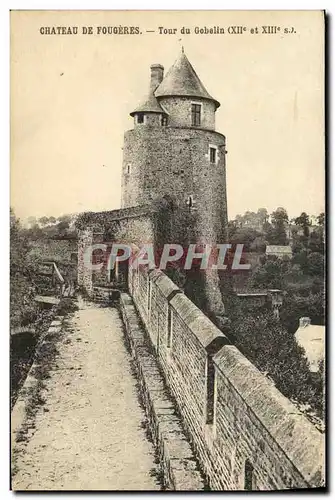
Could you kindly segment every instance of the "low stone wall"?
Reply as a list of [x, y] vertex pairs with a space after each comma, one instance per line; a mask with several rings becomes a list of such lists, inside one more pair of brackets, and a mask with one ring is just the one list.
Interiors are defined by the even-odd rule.
[[129, 270], [129, 289], [137, 309], [149, 335], [169, 387], [177, 403], [185, 425], [212, 490], [272, 490], [323, 486], [324, 477], [324, 437], [295, 407], [288, 399], [284, 397], [258, 369], [248, 361], [192, 302], [180, 291], [168, 277], [158, 270], [148, 272], [144, 269]]
[[[28, 437], [34, 433], [35, 426], [31, 426], [27, 425], [27, 418], [29, 421], [28, 407], [31, 402], [30, 399], [38, 394], [41, 381], [36, 375], [39, 366], [46, 362], [43, 356], [43, 348], [48, 342], [53, 343], [53, 335], [58, 334], [61, 330], [64, 316], [55, 316], [48, 329], [39, 339], [35, 349], [34, 360], [23, 385], [19, 392], [19, 394], [12, 411], [11, 416], [11, 425], [12, 449], [20, 434], [24, 431]], [[30, 408], [30, 414], [32, 413]]]
[[120, 299], [120, 307], [126, 331], [126, 337], [132, 356], [138, 379], [141, 398], [148, 420], [150, 433], [158, 451], [164, 488], [168, 490], [203, 490], [205, 485], [193, 452], [183, 430], [180, 418], [176, 413], [173, 401], [165, 386], [157, 361], [149, 345], [145, 331], [141, 324], [132, 300], [128, 294], [122, 293]]

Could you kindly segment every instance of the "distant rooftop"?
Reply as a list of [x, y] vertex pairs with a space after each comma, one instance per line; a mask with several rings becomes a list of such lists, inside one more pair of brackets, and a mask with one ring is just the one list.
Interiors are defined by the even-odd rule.
[[301, 318], [299, 327], [296, 332], [295, 335], [296, 340], [300, 346], [304, 349], [305, 353], [310, 365], [310, 370], [314, 372], [318, 371], [320, 361], [324, 360], [325, 352], [325, 326], [319, 325], [312, 325], [310, 319], [311, 318]]
[[292, 254], [292, 248], [289, 246], [271, 245], [267, 245], [266, 248], [266, 253], [279, 253]]

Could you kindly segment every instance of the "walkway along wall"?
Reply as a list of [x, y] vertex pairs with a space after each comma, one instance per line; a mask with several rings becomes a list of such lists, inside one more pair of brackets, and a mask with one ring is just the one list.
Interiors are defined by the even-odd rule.
[[271, 383], [255, 366], [244, 357], [214, 325], [175, 285], [168, 277], [158, 270], [149, 271], [145, 269], [129, 270], [129, 290], [155, 349], [167, 382], [176, 401], [184, 423], [212, 490], [234, 490], [238, 489], [257, 490], [316, 487], [323, 485], [324, 456], [324, 437]]

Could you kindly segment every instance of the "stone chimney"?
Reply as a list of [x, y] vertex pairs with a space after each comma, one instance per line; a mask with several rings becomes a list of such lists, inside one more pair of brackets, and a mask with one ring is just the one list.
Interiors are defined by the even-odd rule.
[[304, 328], [310, 325], [311, 323], [311, 319], [308, 317], [301, 317], [299, 320], [299, 328]]
[[162, 81], [164, 76], [164, 68], [162, 65], [158, 64], [152, 64], [150, 68], [151, 70], [151, 76], [150, 87], [154, 92], [158, 86]]

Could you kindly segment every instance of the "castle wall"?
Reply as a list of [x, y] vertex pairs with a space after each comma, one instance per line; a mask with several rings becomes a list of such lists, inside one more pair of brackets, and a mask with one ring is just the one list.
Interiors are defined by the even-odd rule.
[[92, 271], [87, 267], [86, 263], [85, 254], [89, 249], [92, 245], [93, 239], [93, 233], [92, 229], [88, 227], [89, 228], [78, 230], [78, 266], [77, 270], [78, 274], [77, 276], [78, 286], [86, 290], [86, 292], [91, 296], [93, 288], [92, 281]]
[[[148, 273], [142, 269], [129, 273], [129, 289], [156, 352], [169, 387], [176, 400], [178, 407], [203, 469], [209, 480], [212, 490], [236, 490], [245, 488], [245, 472], [246, 460], [252, 465], [252, 489], [261, 490], [316, 487], [322, 485], [324, 461], [324, 436], [255, 368], [177, 287], [162, 272], [154, 270]], [[213, 405], [213, 423], [206, 423], [211, 402]], [[214, 393], [208, 390], [209, 379], [213, 381]], [[213, 360], [213, 373], [209, 371], [209, 359]]]
[[168, 124], [172, 127], [192, 127], [192, 122], [191, 115], [192, 103], [201, 104], [202, 108], [201, 117], [201, 128], [215, 131], [215, 113], [216, 107], [214, 102], [208, 100], [195, 97], [183, 97], [179, 96], [177, 97], [159, 97], [159, 103], [169, 115]]

